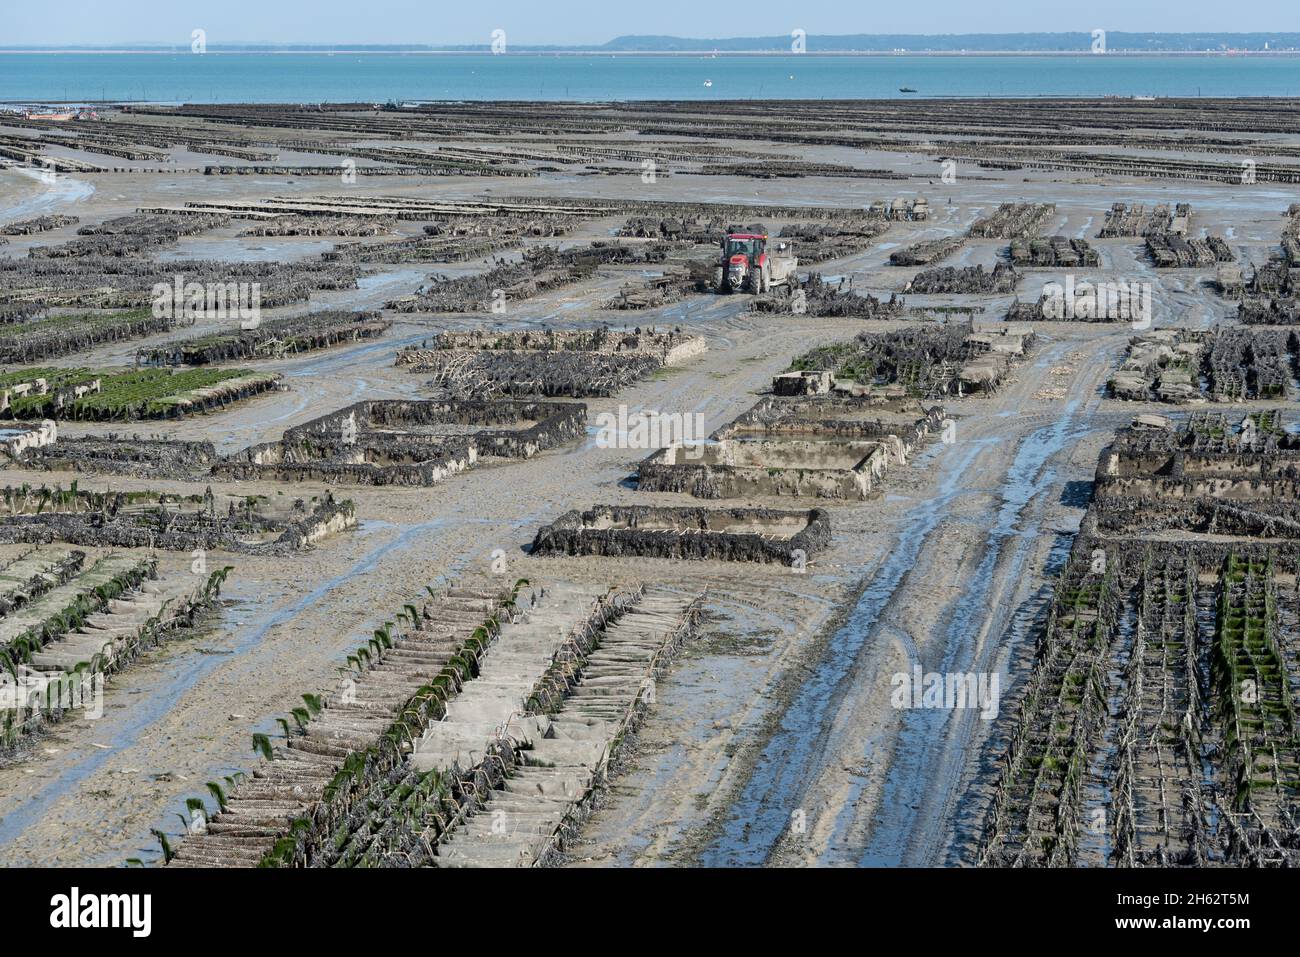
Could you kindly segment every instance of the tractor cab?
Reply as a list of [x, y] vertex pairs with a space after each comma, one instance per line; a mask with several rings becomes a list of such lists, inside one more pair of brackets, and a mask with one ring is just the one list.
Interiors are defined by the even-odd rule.
[[729, 234], [726, 238], [726, 255], [729, 261], [738, 256], [744, 257], [746, 262], [753, 262], [763, 255], [766, 249], [767, 236], [750, 234]]

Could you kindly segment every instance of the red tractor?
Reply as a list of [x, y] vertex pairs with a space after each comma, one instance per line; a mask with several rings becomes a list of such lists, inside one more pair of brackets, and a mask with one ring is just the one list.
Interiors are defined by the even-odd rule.
[[721, 293], [744, 291], [761, 294], [778, 285], [789, 284], [795, 275], [798, 262], [788, 241], [777, 239], [773, 249], [769, 250], [769, 237], [763, 225], [754, 224], [749, 226], [730, 226], [721, 243], [721, 258], [714, 271], [714, 286]]

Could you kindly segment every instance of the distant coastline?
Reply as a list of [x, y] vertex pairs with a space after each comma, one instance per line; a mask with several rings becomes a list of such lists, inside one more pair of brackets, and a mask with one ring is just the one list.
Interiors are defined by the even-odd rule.
[[[506, 55], [557, 55], [750, 56], [799, 54], [813, 56], [1072, 56], [1080, 54], [1134, 56], [1283, 56], [1300, 54], [1300, 31], [1225, 31], [1149, 32], [1108, 29], [1101, 23], [1097, 29], [1053, 32], [1035, 31], [935, 34], [913, 33], [812, 34], [798, 28], [779, 34], [709, 38], [651, 34], [620, 35], [599, 43], [526, 43], [525, 38], [501, 29], [470, 42], [306, 42], [286, 40], [272, 42], [230, 38], [200, 31], [207, 53], [328, 54], [409, 54], [458, 55], [500, 52]], [[90, 53], [131, 54], [191, 52], [191, 34], [164, 40], [135, 40], [106, 43], [30, 43], [5, 45], [0, 53]]]

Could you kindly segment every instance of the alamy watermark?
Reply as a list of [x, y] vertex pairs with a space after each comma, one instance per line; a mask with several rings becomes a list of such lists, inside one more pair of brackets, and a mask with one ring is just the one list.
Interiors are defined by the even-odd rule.
[[1149, 282], [1125, 281], [1078, 282], [1073, 274], [1066, 274], [1063, 283], [1054, 281], [1046, 283], [1043, 290], [1042, 313], [1044, 320], [1130, 320], [1136, 330], [1150, 328], [1152, 315], [1152, 288]]
[[980, 672], [924, 673], [919, 663], [909, 672], [897, 672], [892, 677], [891, 705], [897, 709], [912, 709], [979, 710], [981, 719], [994, 720], [998, 716], [1000, 697], [1000, 675], [996, 672]]
[[687, 459], [703, 457], [705, 434], [702, 413], [664, 413], [652, 410], [629, 411], [627, 405], [620, 405], [617, 412], [603, 412], [596, 415], [597, 436], [596, 445], [601, 448], [635, 449], [646, 450], [682, 446]]
[[81, 892], [78, 886], [72, 886], [68, 894], [56, 894], [50, 898], [51, 913], [49, 919], [50, 926], [55, 929], [104, 928], [130, 929], [134, 938], [149, 938], [151, 931], [152, 896], [147, 893], [94, 894]]
[[260, 324], [261, 310], [261, 291], [259, 282], [186, 282], [184, 275], [176, 275], [172, 283], [156, 283], [152, 289], [152, 312], [155, 318], [186, 320], [208, 319], [213, 320], [239, 320], [243, 329], [255, 328]]
[[0, 674], [0, 711], [13, 712], [31, 717], [37, 717], [44, 712], [81, 711], [87, 720], [96, 720], [103, 716], [104, 677], [101, 672], [76, 671], [53, 677], [44, 674], [26, 673], [15, 676], [7, 673]]

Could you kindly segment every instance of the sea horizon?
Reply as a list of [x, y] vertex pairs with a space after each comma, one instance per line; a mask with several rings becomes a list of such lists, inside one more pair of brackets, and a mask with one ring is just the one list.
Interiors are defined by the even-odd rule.
[[[382, 47], [297, 48], [293, 47], [253, 48], [209, 46], [201, 55], [287, 55], [292, 54], [330, 56], [341, 54], [415, 56], [471, 56], [532, 57], [536, 56], [575, 57], [590, 56], [613, 57], [662, 56], [690, 58], [760, 57], [787, 57], [796, 55], [784, 50], [754, 49], [683, 50], [571, 49], [517, 48], [493, 53], [486, 48], [409, 49]], [[929, 57], [1095, 57], [1090, 51], [1073, 49], [1045, 49], [1023, 50], [1009, 49], [917, 50], [807, 50], [797, 55], [801, 57], [862, 57], [885, 58]], [[1283, 58], [1300, 56], [1300, 48], [1266, 50], [1237, 49], [1165, 50], [1108, 49], [1106, 57], [1193, 58], [1233, 58], [1238, 57]], [[156, 48], [121, 46], [91, 47], [0, 47], [0, 55], [61, 55], [78, 54], [101, 55], [153, 55], [188, 54], [193, 52], [180, 45]]]
[[509, 100], [604, 102], [656, 100], [829, 100], [931, 98], [1124, 97], [1285, 97], [1300, 94], [1300, 78], [1288, 56], [1054, 54], [747, 54], [545, 53], [305, 52], [107, 53], [81, 52], [10, 53], [0, 58], [0, 103], [247, 103], [410, 102]]

